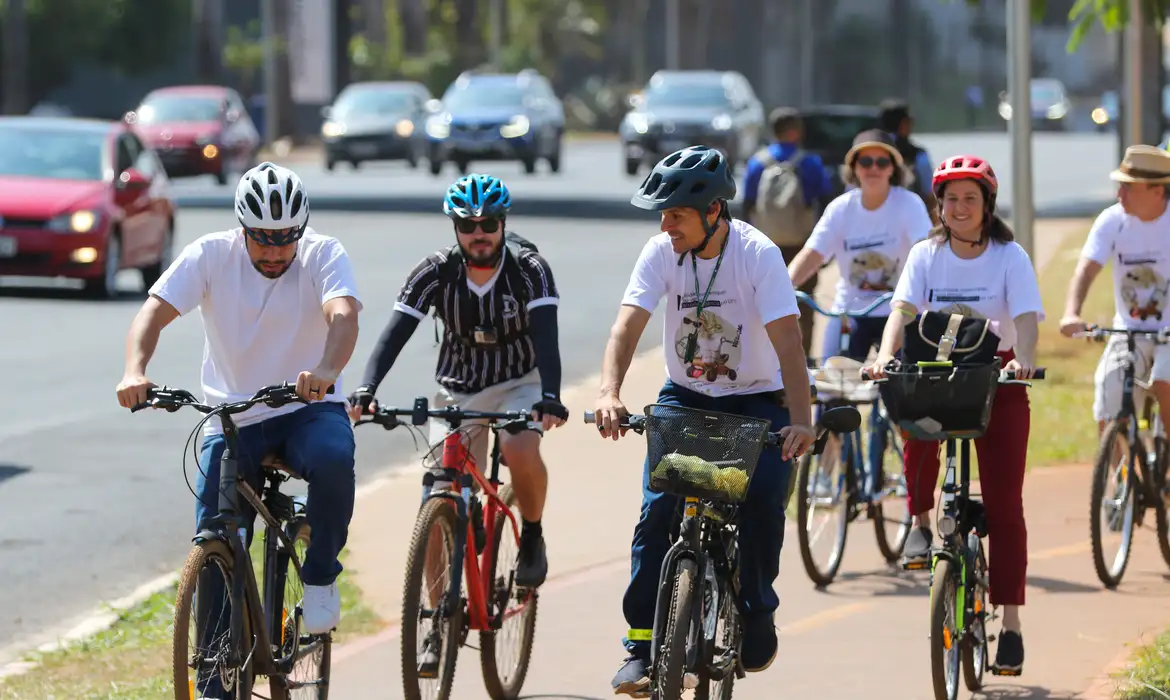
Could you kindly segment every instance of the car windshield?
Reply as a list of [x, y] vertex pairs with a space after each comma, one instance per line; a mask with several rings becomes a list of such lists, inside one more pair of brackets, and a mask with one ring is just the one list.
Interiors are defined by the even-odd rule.
[[[1119, 105], [1118, 94], [1112, 91], [1103, 92], [1101, 99], [1101, 105], [1107, 109], [1116, 111]], [[1166, 92], [1164, 92], [1164, 99], [1166, 96]]]
[[333, 113], [339, 119], [370, 116], [376, 116], [384, 114], [400, 114], [409, 110], [412, 102], [410, 94], [402, 90], [379, 89], [363, 89], [343, 94], [334, 106]]
[[1063, 93], [1060, 86], [1050, 83], [1042, 83], [1038, 84], [1034, 83], [1031, 87], [1031, 101], [1036, 103], [1051, 104], [1058, 102], [1062, 99]]
[[863, 131], [879, 127], [877, 116], [863, 115], [808, 115], [803, 120], [803, 130], [802, 147], [811, 151], [831, 153], [840, 151], [841, 157], [850, 148], [855, 137]]
[[13, 127], [0, 125], [0, 176], [60, 179], [65, 180], [101, 180], [103, 176], [102, 163], [102, 151], [106, 138], [106, 133], [66, 129], [56, 129], [49, 127]]
[[172, 122], [200, 122], [220, 120], [222, 100], [214, 97], [198, 96], [161, 95], [147, 99], [137, 110], [137, 119], [139, 124], [152, 124]]
[[511, 108], [519, 110], [523, 105], [524, 91], [514, 84], [502, 83], [472, 83], [467, 86], [450, 90], [444, 97], [443, 102], [446, 109], [456, 111], [484, 108]]
[[730, 105], [730, 100], [724, 87], [717, 83], [674, 83], [655, 87], [648, 90], [645, 94], [645, 107], [651, 110], [656, 109], [680, 107], [726, 107]]

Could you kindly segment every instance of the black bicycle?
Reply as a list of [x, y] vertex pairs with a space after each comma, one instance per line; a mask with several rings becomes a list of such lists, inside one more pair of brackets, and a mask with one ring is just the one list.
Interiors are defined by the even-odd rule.
[[[1123, 376], [1120, 412], [1107, 422], [1102, 431], [1092, 477], [1090, 500], [1090, 529], [1094, 568], [1099, 579], [1106, 588], [1113, 589], [1120, 583], [1128, 564], [1135, 527], [1142, 526], [1147, 509], [1153, 507], [1161, 555], [1170, 566], [1170, 528], [1163, 492], [1166, 483], [1167, 443], [1155, 398], [1147, 392], [1141, 414], [1137, 413], [1134, 399], [1136, 344], [1138, 338], [1148, 338], [1158, 345], [1168, 342], [1167, 333], [1162, 331], [1139, 331], [1120, 328], [1089, 327], [1086, 331], [1074, 333], [1074, 337], [1083, 337], [1102, 342], [1111, 335], [1125, 335], [1126, 349], [1122, 358]], [[1106, 537], [1111, 534], [1119, 535], [1121, 541], [1116, 552], [1111, 558], [1106, 555]]]
[[[735, 679], [746, 676], [740, 657], [742, 603], [740, 590], [737, 510], [744, 501], [762, 449], [784, 444], [779, 432], [770, 432], [769, 420], [662, 404], [646, 405], [645, 415], [627, 415], [619, 425], [647, 437], [651, 489], [681, 497], [683, 514], [678, 536], [663, 560], [651, 642], [649, 674], [653, 696], [658, 700], [677, 700], [684, 689], [695, 688], [695, 700], [730, 700]], [[848, 406], [824, 410], [818, 422], [819, 435], [812, 452], [820, 453], [830, 433], [848, 433], [857, 429], [862, 419], [856, 408]], [[585, 423], [596, 423], [593, 412], [585, 412]]]
[[[499, 475], [501, 456], [498, 431], [517, 433], [536, 424], [528, 411], [494, 412], [466, 411], [454, 406], [430, 409], [426, 397], [417, 397], [413, 409], [382, 408], [356, 425], [375, 423], [389, 430], [406, 425], [398, 416], [411, 416], [410, 426], [423, 426], [430, 417], [445, 421], [452, 430], [439, 444], [443, 450], [423, 474], [423, 492], [406, 567], [402, 614], [401, 659], [405, 699], [418, 700], [425, 696], [446, 700], [451, 692], [459, 647], [465, 644], [471, 630], [479, 632], [481, 667], [487, 693], [493, 700], [514, 700], [519, 697], [528, 670], [534, 639], [539, 591], [514, 584], [520, 534], [515, 495], [510, 485], [501, 486]], [[489, 421], [493, 437], [488, 478], [484, 478], [464, 442], [465, 421]], [[515, 648], [506, 648], [500, 643], [511, 638]], [[485, 504], [476, 491], [487, 497]]]
[[[134, 412], [150, 407], [174, 411], [188, 406], [206, 415], [192, 433], [193, 437], [211, 417], [219, 417], [226, 442], [220, 465], [218, 512], [195, 537], [179, 579], [173, 631], [173, 671], [175, 700], [198, 698], [211, 679], [217, 678], [231, 700], [251, 700], [255, 676], [267, 676], [272, 700], [286, 700], [291, 697], [324, 700], [328, 697], [332, 634], [312, 635], [301, 633], [301, 563], [310, 538], [304, 500], [280, 492], [280, 485], [294, 476], [278, 453], [267, 454], [262, 461], [261, 488], [258, 492], [238, 475], [238, 429], [231, 417], [261, 403], [274, 408], [302, 400], [291, 383], [264, 387], [248, 400], [209, 406], [201, 403], [188, 391], [163, 387], [149, 388], [146, 401], [129, 409]], [[241, 496], [265, 522], [263, 561], [263, 603], [245, 537], [246, 526], [240, 508]], [[198, 617], [192, 630], [191, 611]], [[223, 611], [223, 603], [230, 603], [230, 612]], [[311, 659], [307, 670], [301, 663]]]
[[[887, 378], [877, 379], [893, 421], [913, 439], [946, 441], [946, 459], [941, 501], [936, 526], [942, 542], [927, 561], [904, 562], [903, 567], [908, 570], [931, 569], [930, 630], [933, 687], [936, 700], [957, 700], [960, 665], [966, 686], [971, 691], [981, 690], [986, 669], [998, 676], [1015, 676], [1019, 673], [992, 666], [987, 645], [996, 638], [986, 632], [987, 624], [998, 618], [996, 611], [987, 612], [987, 599], [989, 588], [988, 567], [982, 539], [988, 535], [985, 511], [978, 494], [970, 493], [970, 443], [986, 431], [997, 387], [1001, 384], [1031, 385], [1029, 381], [1015, 379], [1015, 371], [1001, 370], [998, 359], [987, 365], [962, 367], [947, 361], [904, 363], [895, 360], [887, 366]], [[1045, 370], [1037, 367], [1033, 379], [1044, 379]]]

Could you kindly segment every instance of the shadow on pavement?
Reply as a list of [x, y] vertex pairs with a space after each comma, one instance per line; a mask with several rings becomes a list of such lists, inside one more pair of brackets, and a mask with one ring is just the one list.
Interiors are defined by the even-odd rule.
[[1067, 691], [1054, 691], [1044, 688], [1029, 686], [997, 686], [993, 685], [971, 695], [972, 700], [1076, 700], [1080, 697], [1080, 693], [1071, 693]]
[[21, 475], [30, 471], [32, 468], [4, 463], [0, 463], [0, 483]]
[[1066, 580], [1035, 576], [1027, 576], [1026, 581], [1026, 585], [1038, 588], [1049, 593], [1096, 593], [1102, 589], [1098, 586], [1092, 586]]
[[[898, 596], [919, 597], [928, 593], [930, 584], [929, 577], [916, 572], [908, 572], [893, 567], [862, 572], [851, 572], [838, 574], [832, 586], [825, 588], [817, 587], [818, 592], [845, 598], [865, 598]], [[834, 587], [847, 583], [857, 584], [845, 590]]]

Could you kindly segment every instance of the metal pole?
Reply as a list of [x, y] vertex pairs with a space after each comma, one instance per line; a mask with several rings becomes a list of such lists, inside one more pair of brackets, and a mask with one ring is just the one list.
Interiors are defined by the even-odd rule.
[[28, 92], [27, 27], [27, 20], [25, 0], [7, 0], [4, 21], [3, 56], [3, 114], [25, 114], [30, 108]]
[[271, 145], [280, 136], [280, 112], [281, 108], [277, 72], [277, 41], [275, 0], [261, 0], [261, 25], [263, 57], [263, 79], [265, 102], [265, 140]]
[[801, 87], [801, 100], [802, 108], [810, 108], [814, 101], [813, 95], [814, 87], [813, 73], [814, 69], [814, 46], [816, 35], [814, 28], [812, 0], [804, 0], [800, 1], [801, 23], [802, 27], [800, 40], [801, 56], [800, 62], [802, 78]]
[[1012, 228], [1016, 239], [1029, 255], [1033, 257], [1033, 227], [1034, 215], [1030, 83], [1031, 79], [1031, 28], [1030, 3], [1025, 0], [1008, 0], [1007, 33], [1009, 60], [1008, 90], [1011, 102], [1011, 117], [1010, 122], [1012, 161]]
[[1129, 21], [1124, 31], [1123, 52], [1123, 72], [1124, 94], [1121, 100], [1124, 128], [1120, 132], [1122, 138], [1121, 151], [1128, 145], [1143, 143], [1143, 110], [1144, 103], [1142, 89], [1143, 68], [1142, 41], [1142, 14], [1141, 0], [1128, 1]]
[[494, 70], [498, 71], [502, 70], [502, 61], [501, 57], [502, 43], [502, 28], [503, 0], [490, 0], [490, 53], [492, 66]]
[[666, 0], [666, 69], [671, 70], [679, 70], [681, 61], [680, 48], [680, 15], [679, 0]]

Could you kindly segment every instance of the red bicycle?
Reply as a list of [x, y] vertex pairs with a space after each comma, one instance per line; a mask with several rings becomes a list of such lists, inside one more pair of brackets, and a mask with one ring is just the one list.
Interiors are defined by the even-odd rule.
[[[381, 408], [356, 424], [376, 423], [389, 430], [408, 424], [398, 419], [409, 415], [411, 427], [424, 426], [430, 418], [446, 421], [452, 431], [441, 441], [440, 458], [424, 473], [422, 498], [407, 561], [402, 614], [402, 671], [405, 700], [447, 700], [451, 692], [459, 647], [465, 644], [471, 629], [479, 632], [481, 664], [486, 689], [492, 700], [516, 700], [527, 675], [535, 629], [538, 591], [514, 585], [520, 534], [512, 488], [499, 480], [500, 454], [498, 430], [516, 433], [529, 427], [533, 417], [527, 412], [493, 412], [463, 411], [456, 406], [430, 409], [425, 397], [418, 397], [412, 409]], [[484, 478], [467, 448], [468, 429], [491, 429], [492, 439], [490, 476]], [[506, 629], [518, 632], [513, 654], [501, 647], [499, 633]], [[511, 553], [500, 554], [505, 545], [512, 545]], [[466, 426], [464, 421], [489, 421]]]

